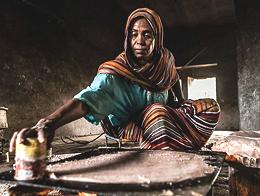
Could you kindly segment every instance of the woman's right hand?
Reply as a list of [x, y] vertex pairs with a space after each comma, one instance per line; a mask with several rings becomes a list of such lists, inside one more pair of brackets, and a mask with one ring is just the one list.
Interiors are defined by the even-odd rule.
[[15, 149], [16, 142], [21, 143], [22, 143], [27, 139], [25, 138], [33, 137], [37, 137], [40, 143], [46, 142], [48, 150], [51, 147], [51, 143], [53, 139], [55, 130], [51, 128], [53, 123], [53, 120], [47, 119], [40, 119], [36, 125], [30, 128], [25, 128], [19, 131], [14, 132], [14, 133], [10, 141], [10, 144], [9, 151], [14, 153]]

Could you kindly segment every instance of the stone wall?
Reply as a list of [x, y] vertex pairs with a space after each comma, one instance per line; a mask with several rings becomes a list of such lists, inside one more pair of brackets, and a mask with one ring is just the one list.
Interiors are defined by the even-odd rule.
[[237, 52], [238, 74], [238, 94], [239, 100], [240, 122], [240, 129], [245, 130], [260, 131], [260, 54], [260, 2], [256, 0], [248, 1], [236, 0], [236, 11], [238, 23], [237, 34]]

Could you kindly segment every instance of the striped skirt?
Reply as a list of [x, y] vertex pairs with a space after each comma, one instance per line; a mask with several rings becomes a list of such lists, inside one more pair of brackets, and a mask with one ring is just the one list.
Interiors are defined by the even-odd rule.
[[178, 108], [172, 108], [166, 105], [156, 103], [145, 108], [137, 120], [132, 121], [120, 127], [113, 127], [104, 121], [103, 122], [103, 127], [106, 133], [110, 136], [127, 140], [139, 142], [142, 149], [167, 149], [169, 148], [175, 150], [198, 150], [204, 145], [211, 135], [218, 122], [220, 111], [219, 105], [215, 100], [206, 98], [208, 99], [190, 100], [186, 100], [182, 106]]

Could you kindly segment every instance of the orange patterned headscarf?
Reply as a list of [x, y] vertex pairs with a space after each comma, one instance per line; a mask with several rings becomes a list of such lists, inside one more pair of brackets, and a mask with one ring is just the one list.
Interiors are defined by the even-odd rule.
[[[158, 14], [154, 11], [150, 9], [146, 8], [140, 8], [132, 12], [128, 18], [125, 30], [124, 52], [118, 55], [115, 60], [109, 61], [101, 64], [98, 70], [98, 73], [107, 73], [112, 74], [129, 79], [130, 80], [137, 83], [145, 88], [149, 90], [156, 91], [162, 91], [169, 90], [176, 82], [179, 78], [178, 74], [175, 67], [175, 61], [174, 57], [170, 51], [163, 46], [163, 28], [162, 23]], [[130, 33], [134, 22], [140, 18], [145, 18], [151, 27], [155, 38], [155, 47], [153, 52], [153, 56], [151, 62], [147, 62], [146, 64], [141, 66], [136, 62], [131, 50], [130, 41]]]

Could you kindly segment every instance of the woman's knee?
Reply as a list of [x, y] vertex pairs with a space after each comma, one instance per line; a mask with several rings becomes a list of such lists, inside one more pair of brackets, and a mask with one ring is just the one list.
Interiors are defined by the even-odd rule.
[[146, 107], [142, 114], [142, 126], [145, 128], [147, 125], [152, 124], [156, 121], [157, 121], [162, 118], [163, 118], [168, 115], [168, 113], [167, 106], [163, 104], [157, 103], [155, 103]]
[[209, 98], [203, 98], [205, 99], [200, 99], [192, 101], [192, 106], [196, 109], [196, 113], [207, 112], [220, 112], [220, 107], [217, 101], [213, 99]]

